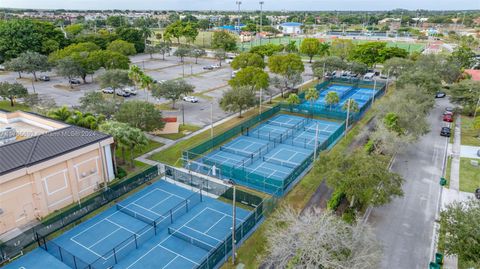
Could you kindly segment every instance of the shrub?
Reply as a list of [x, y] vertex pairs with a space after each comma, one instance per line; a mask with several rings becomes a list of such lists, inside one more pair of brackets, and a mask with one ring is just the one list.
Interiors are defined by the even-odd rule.
[[371, 153], [373, 152], [374, 148], [374, 144], [373, 140], [369, 139], [367, 143], [365, 144], [364, 148], [366, 152], [370, 154]]
[[118, 166], [117, 169], [117, 176], [119, 179], [124, 178], [127, 174], [127, 173], [122, 167]]
[[328, 209], [333, 211], [337, 209], [345, 195], [343, 192], [336, 190], [335, 190], [327, 203], [327, 207]]

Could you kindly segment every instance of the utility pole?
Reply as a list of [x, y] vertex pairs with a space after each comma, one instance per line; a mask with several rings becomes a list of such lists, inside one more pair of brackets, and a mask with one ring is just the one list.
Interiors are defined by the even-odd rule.
[[262, 37], [261, 33], [262, 35], [263, 25], [263, 7], [264, 1], [261, 1], [259, 2], [260, 6], [260, 33], [259, 37], [260, 39], [260, 45], [262, 45]]
[[240, 7], [242, 3], [241, 1], [236, 1], [236, 5], [238, 6], [238, 10], [237, 25], [238, 31], [239, 37], [241, 33], [240, 26]]

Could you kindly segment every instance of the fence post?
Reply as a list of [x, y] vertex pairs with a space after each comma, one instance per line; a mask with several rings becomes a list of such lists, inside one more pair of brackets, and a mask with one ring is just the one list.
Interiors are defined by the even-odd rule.
[[173, 223], [173, 219], [172, 210], [170, 209], [169, 213], [170, 211], [170, 215], [171, 223]]
[[58, 250], [60, 255], [60, 259], [63, 263], [63, 256], [61, 248], [58, 246]]
[[115, 248], [114, 247], [113, 252], [114, 256], [115, 264], [117, 264], [117, 260]]
[[74, 265], [75, 269], [79, 268], [77, 266], [76, 257], [72, 255], [73, 257]]
[[[134, 237], [136, 249], [138, 249], [137, 238], [136, 234], [134, 234]], [[155, 228], [155, 222], [154, 224], [154, 230]]]

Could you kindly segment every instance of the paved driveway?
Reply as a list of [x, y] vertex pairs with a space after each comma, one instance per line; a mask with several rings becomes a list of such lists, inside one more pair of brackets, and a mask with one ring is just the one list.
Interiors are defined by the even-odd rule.
[[461, 157], [470, 158], [480, 159], [480, 155], [479, 157], [477, 153], [480, 149], [480, 147], [476, 146], [470, 146], [462, 145], [461, 147], [461, 151], [460, 155]]
[[446, 99], [437, 101], [435, 107], [428, 118], [430, 125], [431, 131], [414, 144], [409, 146], [404, 153], [397, 155], [392, 167], [393, 171], [402, 175], [406, 179], [403, 187], [404, 197], [393, 200], [390, 204], [374, 209], [371, 214], [369, 220], [376, 230], [377, 237], [384, 245], [384, 255], [381, 268], [389, 268], [422, 269], [427, 268], [430, 261], [433, 227], [439, 196], [440, 187], [439, 182], [442, 172], [443, 161], [447, 139], [439, 135], [441, 127], [446, 124], [439, 117], [444, 109], [450, 104]]

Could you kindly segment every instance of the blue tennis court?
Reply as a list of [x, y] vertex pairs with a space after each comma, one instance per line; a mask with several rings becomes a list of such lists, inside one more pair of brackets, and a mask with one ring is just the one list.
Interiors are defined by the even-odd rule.
[[302, 166], [304, 162], [313, 158], [313, 153], [316, 147], [323, 144], [334, 133], [341, 127], [341, 123], [323, 120], [313, 119], [287, 114], [278, 114], [271, 118], [250, 129], [245, 130], [242, 135], [230, 141], [197, 160], [188, 162], [188, 168], [198, 172], [218, 177], [225, 180], [233, 180], [237, 183], [269, 193], [276, 193], [280, 190], [284, 191], [298, 173], [297, 168]]
[[[89, 220], [82, 223], [58, 237], [46, 242], [44, 246], [18, 259], [5, 267], [9, 269], [18, 268], [74, 268], [83, 269], [89, 266], [96, 269], [117, 268], [194, 268], [200, 266], [211, 250], [215, 250], [231, 233], [232, 221], [232, 206], [209, 197], [202, 196], [200, 192], [194, 192], [169, 183], [164, 180], [160, 180], [138, 192], [116, 205], [109, 208]], [[244, 221], [253, 213], [237, 207], [236, 212], [236, 227], [241, 227]], [[148, 213], [159, 217], [151, 224], [143, 215]]]

